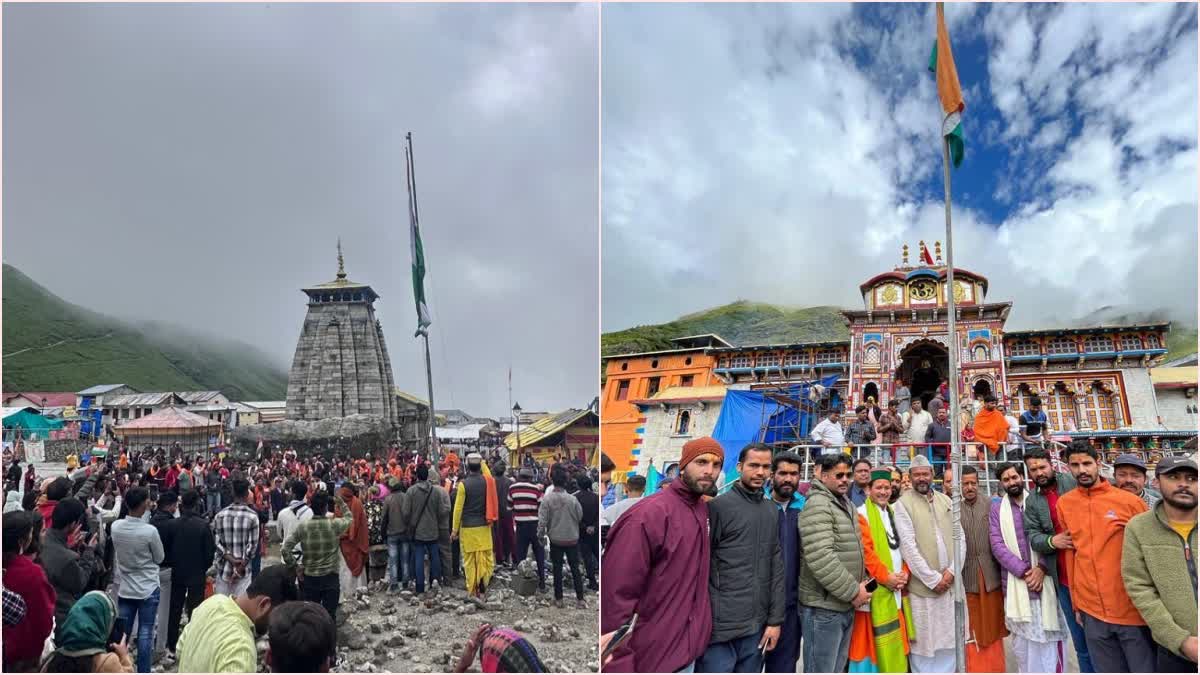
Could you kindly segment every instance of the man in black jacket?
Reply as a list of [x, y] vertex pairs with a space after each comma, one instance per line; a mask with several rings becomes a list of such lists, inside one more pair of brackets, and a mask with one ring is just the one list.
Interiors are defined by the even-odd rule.
[[713, 615], [712, 632], [708, 647], [696, 663], [696, 672], [761, 672], [763, 652], [774, 649], [785, 619], [784, 566], [780, 547], [776, 507], [765, 498], [764, 485], [771, 473], [772, 450], [764, 444], [751, 444], [742, 449], [737, 467], [741, 476], [731, 489], [709, 503], [711, 562], [708, 586]]
[[40, 562], [57, 594], [55, 606], [56, 640], [61, 638], [61, 631], [68, 613], [77, 600], [88, 590], [90, 580], [98, 560], [94, 549], [97, 543], [97, 534], [93, 534], [86, 541], [80, 553], [68, 547], [67, 542], [72, 535], [82, 536], [83, 525], [86, 519], [86, 508], [80, 500], [66, 497], [55, 506], [51, 518], [51, 528], [46, 531], [40, 554]]
[[203, 507], [198, 491], [191, 490], [183, 493], [181, 517], [173, 519], [167, 526], [169, 541], [164, 537], [165, 559], [173, 561], [166, 640], [170, 658], [174, 659], [174, 653], [179, 638], [182, 613], [185, 603], [190, 617], [197, 607], [204, 599], [207, 571], [214, 559], [216, 547], [213, 532], [203, 514]]
[[160, 601], [168, 596], [172, 589], [173, 559], [171, 552], [173, 535], [173, 528], [169, 527], [176, 519], [175, 517], [178, 506], [178, 494], [173, 490], [160, 493], [149, 521], [158, 531], [165, 555], [159, 567], [160, 599], [155, 625], [161, 629], [155, 631], [154, 651], [157, 656], [163, 654], [168, 648], [167, 634], [161, 628], [169, 619], [169, 603]]
[[591, 490], [592, 480], [590, 476], [584, 473], [577, 476], [576, 483], [579, 489], [574, 495], [582, 507], [583, 515], [580, 524], [580, 532], [578, 548], [582, 560], [585, 566], [588, 580], [587, 588], [592, 591], [599, 591], [599, 586], [596, 578], [599, 562], [600, 511], [598, 495]]

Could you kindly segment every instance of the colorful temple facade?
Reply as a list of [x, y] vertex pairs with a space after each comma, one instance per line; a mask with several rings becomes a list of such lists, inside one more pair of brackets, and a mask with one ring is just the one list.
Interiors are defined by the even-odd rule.
[[1014, 414], [1027, 409], [1030, 397], [1039, 395], [1055, 433], [1093, 439], [1098, 446], [1114, 453], [1127, 448], [1157, 448], [1180, 445], [1196, 435], [1195, 418], [1160, 415], [1151, 371], [1164, 358], [1168, 323], [1011, 331], [1004, 328], [1013, 303], [988, 301], [988, 279], [961, 267], [954, 270], [956, 336], [949, 336], [947, 322], [948, 273], [938, 244], [929, 264], [909, 265], [906, 245], [901, 265], [860, 284], [864, 308], [842, 311], [851, 337], [848, 341], [735, 346], [715, 335], [680, 337], [672, 350], [605, 357], [606, 382], [601, 402], [602, 448], [622, 471], [637, 471], [653, 462], [661, 470], [675, 460], [687, 439], [713, 433], [726, 389], [770, 390], [839, 374], [826, 403], [850, 409], [871, 399], [885, 407], [901, 378], [914, 396], [927, 402], [949, 371], [949, 349], [958, 350], [960, 397], [980, 397], [991, 392], [1006, 400]]

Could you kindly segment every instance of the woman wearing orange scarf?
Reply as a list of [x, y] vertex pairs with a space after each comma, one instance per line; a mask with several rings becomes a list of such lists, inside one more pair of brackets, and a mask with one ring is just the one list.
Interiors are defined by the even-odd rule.
[[[367, 587], [366, 560], [369, 549], [369, 534], [365, 511], [354, 487], [348, 483], [341, 486], [340, 493], [352, 516], [352, 523], [349, 529], [340, 536], [341, 562], [339, 570], [339, 578], [342, 597], [351, 597], [355, 589]], [[345, 514], [338, 513], [339, 518]]]

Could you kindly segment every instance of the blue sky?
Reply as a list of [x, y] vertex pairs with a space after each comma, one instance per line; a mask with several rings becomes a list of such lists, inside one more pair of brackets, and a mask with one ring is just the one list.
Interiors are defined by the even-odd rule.
[[[827, 4], [823, 5], [605, 6], [602, 17], [602, 278], [603, 330], [668, 320], [678, 315], [742, 298], [799, 306], [823, 304], [859, 307], [858, 283], [899, 263], [900, 246], [943, 238], [940, 112], [928, 59], [935, 29], [932, 4]], [[1179, 320], [1196, 322], [1197, 51], [1195, 5], [949, 4], [946, 13], [965, 100], [966, 161], [953, 175], [956, 263], [991, 279], [990, 301], [1014, 301], [1009, 327], [1058, 325], [1109, 304], [1139, 310], [1166, 309]]]

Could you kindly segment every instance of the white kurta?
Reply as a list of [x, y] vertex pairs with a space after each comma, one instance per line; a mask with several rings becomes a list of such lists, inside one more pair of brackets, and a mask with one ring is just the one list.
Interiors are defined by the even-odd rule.
[[919, 444], [924, 444], [927, 430], [933, 422], [933, 418], [928, 411], [922, 410], [920, 413], [910, 412], [903, 415], [902, 419], [906, 427], [905, 438], [908, 442]]
[[[954, 599], [952, 591], [947, 591], [940, 596], [929, 598], [914, 594], [910, 595], [916, 638], [910, 644], [914, 668], [920, 672], [935, 672], [917, 668], [921, 660], [929, 660], [929, 666], [942, 673], [947, 649], [950, 654], [950, 668], [953, 672], [955, 641]], [[965, 559], [965, 538], [960, 526], [953, 529], [955, 539], [959, 540], [959, 555], [955, 565], [951, 567], [950, 562], [953, 543], [945, 541], [939, 529], [935, 530], [938, 559], [933, 561], [924, 559], [918, 549], [913, 521], [901, 502], [893, 505], [903, 558], [909, 565], [913, 578], [909, 583], [919, 583], [932, 590], [940, 581], [943, 569], [952, 569], [955, 575], [961, 574]]]

